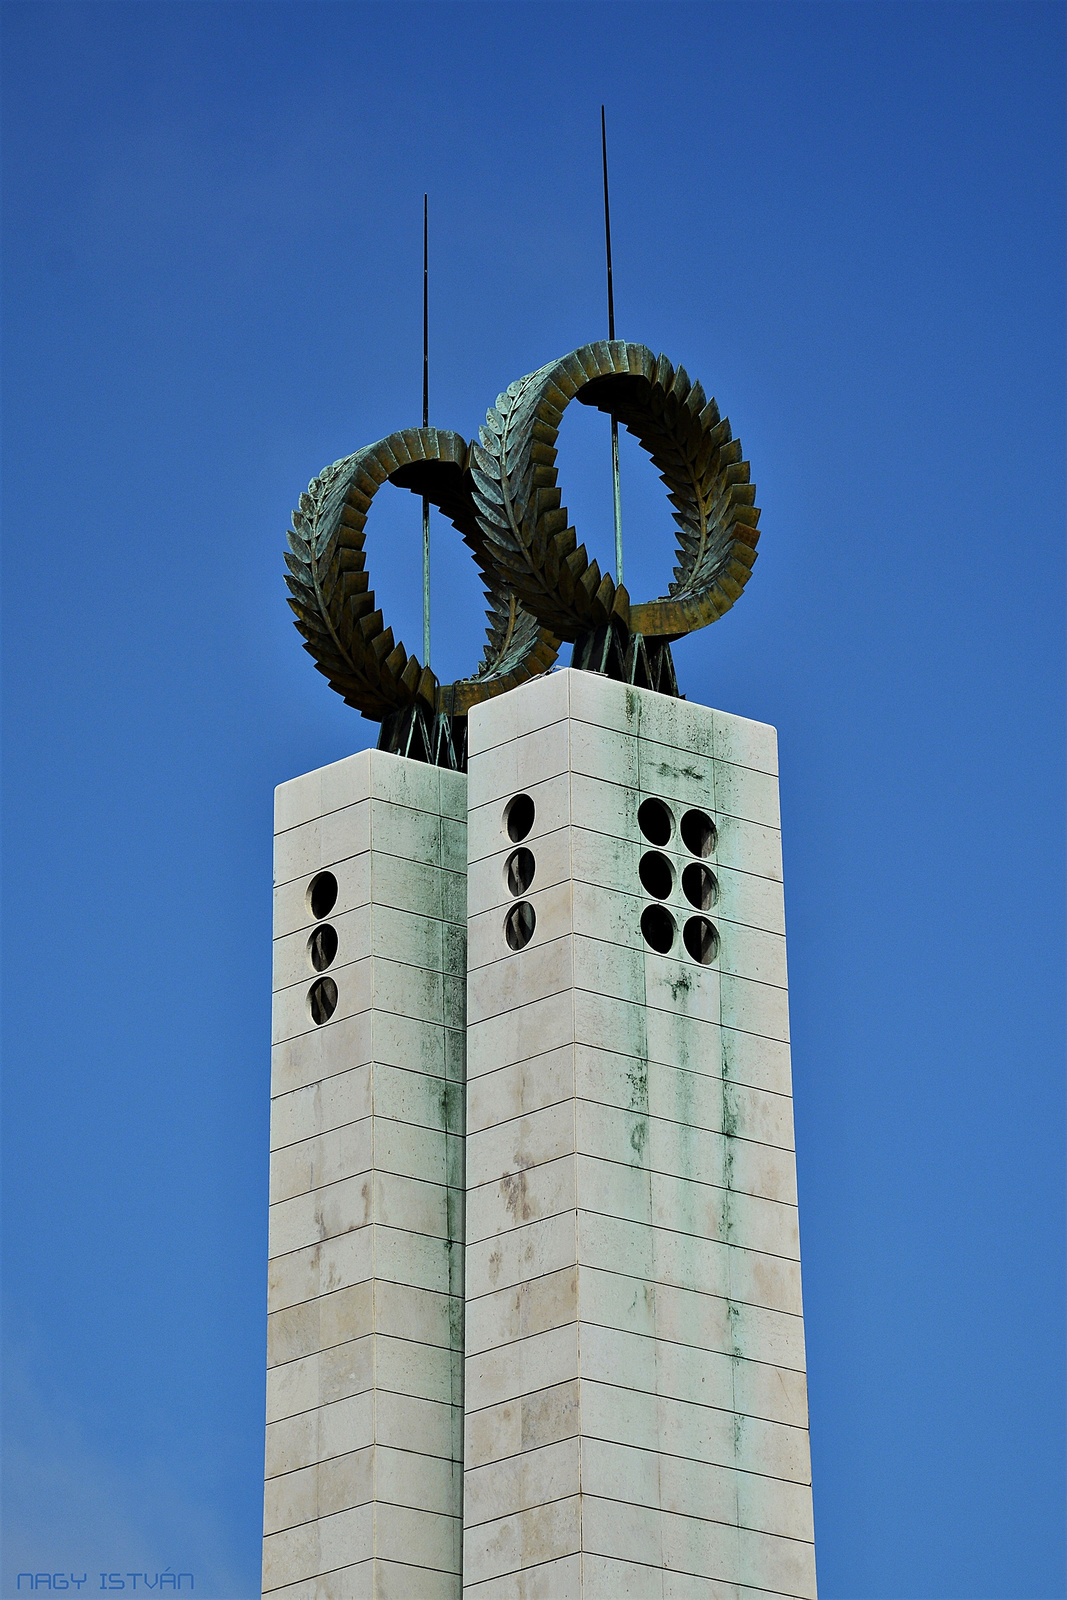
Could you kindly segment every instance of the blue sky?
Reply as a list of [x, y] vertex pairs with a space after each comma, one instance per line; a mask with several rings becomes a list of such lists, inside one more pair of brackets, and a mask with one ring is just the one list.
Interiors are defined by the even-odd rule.
[[[290, 507], [323, 464], [420, 417], [420, 225], [424, 189], [431, 212], [431, 420], [469, 436], [506, 383], [605, 331], [598, 116], [609, 108], [617, 330], [685, 364], [728, 413], [752, 464], [764, 530], [753, 583], [725, 619], [675, 650], [684, 693], [779, 727], [818, 1556], [824, 1600], [1054, 1600], [1064, 1594], [1062, 911], [1063, 8], [1045, 4], [542, 4], [11, 3], [3, 9], [5, 258], [5, 1583], [17, 1569], [193, 1570], [207, 1600], [258, 1594], [263, 1392], [272, 786], [374, 739], [312, 669], [285, 608], [281, 553]], [[418, 503], [400, 492], [376, 500], [368, 541], [380, 600], [409, 646], [418, 641]], [[454, 535], [434, 525], [434, 663], [443, 678], [472, 669], [482, 642], [478, 585]], [[603, 560], [612, 550], [606, 420], [569, 409], [561, 438], [561, 484], [580, 533]], [[623, 450], [627, 583], [636, 599], [660, 593], [671, 565], [667, 513], [650, 465]]]

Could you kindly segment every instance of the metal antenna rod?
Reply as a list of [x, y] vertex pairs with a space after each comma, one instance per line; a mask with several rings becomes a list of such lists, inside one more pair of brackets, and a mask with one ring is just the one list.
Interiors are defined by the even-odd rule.
[[[423, 636], [424, 666], [430, 666], [430, 504], [428, 496], [424, 495], [422, 505], [423, 557]], [[423, 364], [423, 427], [429, 427], [428, 386], [428, 196], [424, 194]]]
[[[611, 436], [615, 549], [615, 580], [617, 587], [623, 584], [623, 559], [618, 439], [618, 427], [616, 419], [611, 416]], [[606, 255], [609, 339], [613, 341], [615, 337], [609, 199], [605, 109], [602, 103], [601, 115]]]

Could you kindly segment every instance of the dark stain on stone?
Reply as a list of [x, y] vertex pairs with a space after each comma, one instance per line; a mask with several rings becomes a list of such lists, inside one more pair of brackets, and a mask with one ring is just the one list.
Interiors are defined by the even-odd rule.
[[532, 1213], [527, 1194], [527, 1174], [524, 1169], [518, 1172], [504, 1175], [501, 1181], [501, 1187], [505, 1200], [507, 1211], [517, 1220], [528, 1221]]

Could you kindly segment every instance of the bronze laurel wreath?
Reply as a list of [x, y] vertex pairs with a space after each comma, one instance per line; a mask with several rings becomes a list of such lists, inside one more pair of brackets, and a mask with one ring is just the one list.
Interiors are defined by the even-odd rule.
[[[476, 704], [551, 668], [562, 640], [577, 641], [610, 622], [651, 640], [672, 640], [714, 621], [738, 599], [756, 558], [758, 510], [742, 449], [716, 405], [686, 373], [643, 345], [602, 341], [586, 345], [510, 385], [489, 411], [477, 443], [470, 445], [455, 432], [430, 428], [404, 429], [326, 468], [310, 485], [293, 517], [287, 554], [289, 601], [307, 649], [334, 689], [365, 716], [379, 721], [416, 704], [439, 717], [462, 718]], [[475, 557], [486, 584], [488, 637], [481, 665], [473, 676], [445, 686], [393, 636], [374, 600], [364, 557], [365, 524], [373, 496], [386, 480], [428, 497], [455, 526]], [[677, 528], [678, 562], [667, 596], [631, 606], [627, 591], [589, 559], [568, 519], [557, 483], [555, 447], [563, 411], [574, 397], [614, 416], [647, 449], [666, 486]]]
[[[478, 518], [492, 562], [538, 620], [562, 639], [573, 640], [617, 616], [642, 636], [676, 638], [716, 620], [738, 599], [756, 557], [758, 509], [739, 441], [732, 439], [729, 423], [686, 373], [644, 346], [614, 341], [589, 344], [509, 386], [487, 415], [472, 462]], [[562, 506], [555, 465], [558, 430], [565, 406], [574, 398], [615, 416], [647, 449], [667, 488], [678, 530], [678, 565], [667, 597], [636, 606], [588, 556]]]
[[[346, 702], [376, 721], [417, 701], [435, 713], [463, 717], [473, 703], [509, 689], [552, 666], [560, 643], [524, 609], [514, 592], [499, 580], [485, 558], [483, 538], [474, 512], [467, 463], [469, 447], [459, 434], [443, 430], [418, 428], [400, 431], [326, 468], [302, 496], [288, 535], [287, 578], [296, 624], [316, 665]], [[447, 516], [470, 547], [486, 582], [488, 639], [477, 675], [445, 686], [387, 628], [369, 583], [364, 554], [365, 526], [373, 495], [387, 479], [427, 498]]]

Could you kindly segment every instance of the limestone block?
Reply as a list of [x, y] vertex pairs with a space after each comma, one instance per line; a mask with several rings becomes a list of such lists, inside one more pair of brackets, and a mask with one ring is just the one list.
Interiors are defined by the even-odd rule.
[[583, 1559], [578, 1553], [533, 1566], [476, 1584], [464, 1586], [464, 1594], [479, 1600], [579, 1600], [583, 1593], [582, 1583]]
[[572, 1554], [581, 1548], [581, 1501], [576, 1494], [487, 1522], [470, 1532], [464, 1542], [463, 1574], [465, 1585], [473, 1585], [490, 1578]]
[[[298, 880], [307, 880], [327, 862], [333, 869], [339, 862], [351, 860], [370, 847], [370, 801], [365, 800], [307, 822], [277, 835], [275, 841], [275, 884], [279, 886]], [[341, 904], [341, 909], [349, 909], [349, 904], [361, 904], [360, 899]], [[305, 909], [306, 920], [312, 920], [309, 912]]]
[[470, 1024], [467, 1034], [467, 1062], [468, 1080], [526, 1059], [534, 1041], [542, 1054], [572, 1043], [576, 997], [571, 991], [562, 991], [547, 997]]
[[372, 1331], [372, 1298], [370, 1281], [364, 1281], [350, 1288], [323, 1295], [271, 1314], [268, 1318], [268, 1368], [364, 1335]]
[[265, 1537], [263, 1563], [264, 1593], [345, 1564], [354, 1558], [358, 1561], [372, 1552], [373, 1511], [371, 1506], [363, 1506]]
[[778, 1592], [804, 1600], [815, 1600], [817, 1593], [813, 1544], [740, 1528], [738, 1535], [742, 1581], [751, 1584], [758, 1580], [760, 1584], [773, 1583]]
[[456, 1335], [454, 1326], [457, 1310], [453, 1296], [380, 1279], [374, 1284], [374, 1319], [376, 1329], [383, 1334], [414, 1340], [421, 1344], [453, 1349]]
[[[367, 958], [358, 961], [333, 967], [329, 975], [338, 988], [338, 1000], [334, 1018], [327, 1026], [334, 1026], [347, 1018], [365, 1012], [371, 1004], [374, 962]], [[308, 1002], [309, 982], [302, 981], [275, 992], [273, 999], [273, 1028], [272, 1043], [281, 1043], [297, 1034], [310, 1032], [314, 1026]]]
[[438, 816], [398, 804], [375, 806], [372, 826], [374, 851], [429, 867], [442, 866], [442, 819]]
[[788, 1042], [789, 1038], [789, 1023], [786, 993], [784, 989], [736, 975], [723, 973], [721, 979], [721, 1017], [723, 1026], [750, 1034]]
[[459, 1463], [448, 1459], [415, 1453], [410, 1449], [395, 1449], [378, 1444], [375, 1448], [375, 1492], [379, 1501], [452, 1516], [457, 1500], [461, 1469]]
[[370, 1335], [267, 1369], [267, 1421], [271, 1422], [361, 1393], [370, 1388], [374, 1379], [374, 1340]]
[[814, 1544], [811, 1487], [804, 1483], [793, 1483], [777, 1478], [746, 1473], [737, 1475], [737, 1516], [740, 1527]]
[[704, 1182], [791, 1205], [796, 1205], [795, 1161], [790, 1151], [636, 1111], [579, 1099], [575, 1103], [573, 1136], [580, 1152], [612, 1162], [637, 1165], [699, 1183]]
[[462, 1005], [460, 1005], [458, 1023], [446, 1015], [446, 991], [449, 982], [440, 971], [427, 970], [415, 964], [379, 957], [367, 964], [373, 984], [363, 1003], [388, 1014], [439, 1024], [462, 1025]]
[[[538, 892], [569, 881], [580, 874], [573, 870], [572, 851], [575, 831], [562, 826], [546, 834], [537, 829], [535, 815], [535, 829], [528, 838], [536, 843], [534, 876], [531, 881], [532, 888]], [[471, 864], [469, 871], [469, 888], [471, 903], [483, 907], [502, 906], [510, 902], [511, 896], [506, 884], [505, 869], [507, 860], [517, 847], [500, 827], [497, 850]], [[480, 964], [471, 953], [470, 966]], [[470, 932], [480, 919], [472, 919]], [[528, 839], [523, 844], [532, 849]]]
[[[478, 1015], [492, 1015], [500, 1008], [492, 997], [490, 985], [494, 976], [499, 977], [500, 960], [506, 950], [505, 917], [513, 899], [501, 897], [499, 903], [470, 920], [468, 927], [470, 1020], [477, 1020]], [[522, 897], [534, 906], [536, 925], [533, 938], [521, 953], [517, 967], [524, 997], [530, 980], [529, 965], [535, 951], [541, 947], [550, 948], [572, 930], [572, 885], [569, 879], [552, 885], [540, 885], [536, 879]], [[534, 991], [530, 998], [538, 997]]]
[[632, 786], [645, 793], [670, 802], [670, 809], [680, 815], [685, 809], [695, 806], [716, 815], [720, 810], [716, 802], [716, 766], [714, 761], [674, 747], [663, 745], [643, 737], [633, 743], [638, 762], [638, 776]]
[[[527, 783], [523, 790], [534, 801], [535, 813], [532, 828], [525, 842], [531, 846], [544, 835], [553, 833], [570, 823], [574, 781], [566, 771], [553, 776], [540, 776]], [[504, 813], [509, 793], [471, 808], [468, 818], [468, 872], [472, 864], [515, 848], [505, 830]]]
[[365, 1503], [373, 1498], [375, 1450], [367, 1448], [267, 1480], [265, 1490], [264, 1533], [270, 1534], [314, 1520], [321, 1515], [330, 1515]]
[[633, 1005], [635, 994], [644, 1007], [661, 1009], [675, 1018], [703, 1020], [712, 1023], [719, 1022], [719, 971], [712, 967], [699, 968], [679, 955], [648, 955], [637, 949], [628, 950], [603, 940], [575, 935], [573, 942], [574, 988]]
[[475, 811], [494, 802], [505, 801], [514, 794], [566, 772], [569, 764], [569, 725], [565, 719], [560, 720], [519, 735], [496, 747], [494, 760], [470, 765], [468, 776], [468, 797], [471, 810]]
[[733, 923], [720, 917], [716, 924], [721, 940], [718, 962], [720, 971], [749, 978], [785, 989], [787, 984], [785, 944], [784, 935]]
[[393, 910], [439, 920], [462, 922], [465, 918], [466, 887], [464, 874], [388, 852], [377, 846], [364, 858], [368, 875], [366, 902], [377, 913]]
[[479, 747], [485, 749], [510, 742], [514, 739], [566, 719], [570, 710], [570, 674], [554, 673], [530, 682], [496, 699], [484, 708], [480, 720], [482, 736], [486, 742]]
[[379, 1333], [374, 1340], [374, 1382], [379, 1390], [451, 1404], [453, 1395], [457, 1391], [453, 1355], [459, 1356], [446, 1347], [424, 1344], [409, 1338], [386, 1336]]
[[642, 838], [637, 821], [637, 813], [642, 797], [636, 789], [628, 789], [586, 774], [574, 773], [570, 779], [570, 819], [572, 826], [640, 844]]
[[575, 1052], [569, 1044], [553, 1051], [531, 1057], [471, 1081], [467, 1099], [467, 1122], [468, 1136], [572, 1097], [575, 1089]]
[[620, 1386], [583, 1379], [581, 1383], [581, 1433], [646, 1450], [749, 1472], [785, 1478], [800, 1484], [811, 1484], [806, 1430], [737, 1415], [729, 1410], [685, 1402]]
[[457, 1285], [456, 1263], [462, 1251], [461, 1239], [451, 1239], [438, 1235], [421, 1234], [404, 1227], [395, 1228], [376, 1224], [368, 1233], [373, 1232], [373, 1268], [375, 1280], [427, 1290], [440, 1294], [456, 1293]]
[[578, 1331], [575, 1322], [521, 1338], [513, 1343], [469, 1358], [466, 1364], [465, 1403], [468, 1415], [508, 1400], [560, 1385], [578, 1376]]
[[379, 1392], [376, 1397], [375, 1431], [377, 1443], [399, 1450], [410, 1449], [413, 1442], [417, 1441], [420, 1454], [458, 1461], [461, 1444], [462, 1414], [460, 1407], [431, 1400], [394, 1393]]
[[715, 754], [719, 761], [777, 775], [779, 770], [777, 732], [772, 726], [733, 715], [715, 714]]
[[370, 1015], [365, 1013], [351, 1018], [333, 1020], [325, 1027], [298, 1035], [274, 1046], [272, 1050], [272, 1094], [277, 1096], [310, 1085], [370, 1062], [372, 1032]]
[[781, 827], [777, 776], [763, 773], [738, 765], [717, 762], [715, 770], [715, 807], [718, 814], [741, 818], [777, 830]]
[[695, 1565], [706, 1576], [728, 1583], [736, 1581], [739, 1569], [737, 1528], [705, 1519], [679, 1518], [655, 1509], [588, 1496], [583, 1503], [583, 1539], [590, 1552], [631, 1562], [692, 1572]]
[[578, 1275], [577, 1265], [570, 1265], [560, 1270], [527, 1280], [515, 1286], [473, 1299], [469, 1302], [466, 1329], [466, 1350], [471, 1356], [509, 1343], [517, 1339], [563, 1325], [576, 1319]]
[[268, 1263], [268, 1309], [273, 1312], [361, 1282], [371, 1276], [372, 1243], [369, 1231], [361, 1228], [272, 1259]]
[[351, 1596], [358, 1600], [372, 1600], [374, 1593], [374, 1562], [372, 1560], [346, 1567], [270, 1591], [271, 1600], [348, 1600]]
[[724, 1078], [723, 1099], [726, 1117], [739, 1137], [791, 1151], [795, 1149], [791, 1099], [787, 1096], [741, 1085]]
[[373, 1590], [369, 1592], [373, 1600], [455, 1600], [459, 1593], [459, 1574], [380, 1559], [373, 1561]]
[[[800, 1251], [797, 1207], [726, 1188], [654, 1171], [649, 1174], [650, 1218], [652, 1225], [729, 1244], [736, 1238], [744, 1238], [755, 1251], [800, 1260]], [[620, 1211], [612, 1211], [617, 1215], [629, 1215]]]
[[[652, 1283], [669, 1285], [706, 1294], [721, 1294], [733, 1300], [801, 1314], [799, 1263], [794, 1261], [638, 1223], [582, 1210], [579, 1215], [578, 1263], [608, 1270], [620, 1261]], [[506, 1269], [507, 1259], [502, 1242], [501, 1251]], [[551, 1223], [530, 1225], [545, 1228]]]
[[[468, 982], [468, 1010], [470, 1024], [475, 1025], [489, 1017], [495, 1018], [508, 1009], [524, 1008], [541, 1000], [571, 989], [574, 985], [572, 940], [566, 936], [550, 937], [546, 929], [544, 943], [535, 936], [525, 948], [515, 954], [514, 965], [507, 964], [508, 970], [502, 970], [505, 965], [500, 959], [471, 971]], [[499, 943], [502, 950], [508, 949], [501, 926]], [[531, 898], [536, 910], [537, 896]]]
[[497, 1181], [468, 1189], [465, 1237], [471, 1242], [492, 1238], [509, 1228], [576, 1210], [578, 1188], [577, 1163], [569, 1156], [510, 1172]]
[[[793, 1150], [792, 1104], [789, 1098], [724, 1080], [721, 1071], [721, 1034], [717, 1034], [719, 1072], [700, 1073], [639, 1057], [577, 1045], [573, 1054], [573, 1092], [578, 1098], [720, 1133], [728, 1123], [735, 1135], [787, 1150]], [[526, 1063], [507, 1070], [525, 1079], [534, 1075]], [[569, 1080], [561, 1070], [559, 1099]]]
[[608, 777], [610, 781], [632, 791], [642, 787], [640, 779], [639, 741], [629, 734], [575, 719], [570, 724], [569, 766], [571, 771], [601, 781]]
[[721, 1071], [723, 1078], [745, 1086], [791, 1097], [791, 1070], [788, 1040], [750, 1034], [725, 1025], [720, 1032]]
[[445, 1072], [429, 1073], [380, 1063], [375, 1065], [373, 1077], [373, 1108], [383, 1123], [390, 1121], [436, 1131], [440, 1129], [459, 1138], [463, 1132], [463, 1085], [445, 1080]]
[[519, 1226], [498, 1238], [479, 1241], [468, 1246], [466, 1253], [466, 1290], [468, 1306], [478, 1296], [513, 1286], [572, 1265], [575, 1261], [575, 1224], [573, 1214], [563, 1214]]
[[763, 929], [769, 932], [785, 935], [784, 889], [780, 880], [760, 876], [725, 865], [721, 861], [712, 864], [718, 886], [713, 912], [715, 919]]
[[[661, 1600], [669, 1591], [668, 1586], [680, 1580], [686, 1587], [677, 1593], [677, 1600], [698, 1600], [698, 1592], [687, 1587], [693, 1581], [688, 1575], [666, 1574], [659, 1565], [645, 1565], [587, 1553], [582, 1557], [583, 1600]], [[706, 1596], [699, 1594], [699, 1600], [737, 1600], [737, 1591], [732, 1585], [708, 1584]]]
[[280, 1201], [270, 1207], [269, 1226], [269, 1247], [272, 1258], [282, 1256], [317, 1242], [364, 1227], [372, 1218], [370, 1173], [362, 1172], [289, 1200]]
[[712, 862], [717, 867], [733, 869], [751, 875], [765, 877], [779, 884], [782, 879], [781, 837], [777, 829], [719, 812], [716, 817], [718, 836]]
[[461, 1561], [461, 1533], [459, 1519], [406, 1506], [395, 1505], [379, 1501], [375, 1515], [375, 1539], [380, 1559], [443, 1572], [459, 1572]]
[[552, 1161], [575, 1150], [574, 1106], [568, 1101], [561, 1101], [519, 1117], [500, 1122], [497, 1126], [467, 1135], [467, 1181], [470, 1188], [496, 1180], [522, 1169]]
[[722, 1074], [723, 1044], [718, 1021], [709, 1022], [648, 1006], [620, 1005], [611, 997], [576, 988], [573, 997], [572, 1025], [575, 1043], [606, 1050], [645, 1063], [659, 1062], [706, 1074], [718, 1081]]
[[[464, 1148], [462, 1138], [443, 1129], [401, 1123], [384, 1114], [374, 1117], [374, 1162], [377, 1170], [400, 1178], [421, 1179], [436, 1185], [455, 1185], [463, 1169]], [[382, 1220], [389, 1220], [383, 1211]]]
[[583, 1314], [597, 1324], [634, 1331], [789, 1369], [804, 1371], [803, 1320], [797, 1315], [739, 1303], [723, 1295], [706, 1294], [606, 1270], [584, 1267], [581, 1274]]
[[365, 1185], [372, 1197], [374, 1219], [391, 1230], [446, 1240], [452, 1237], [454, 1225], [449, 1213], [447, 1188], [443, 1184], [431, 1183], [376, 1168]]
[[472, 1413], [466, 1420], [465, 1472], [473, 1469], [577, 1436], [580, 1432], [579, 1384], [577, 1379]]
[[[292, 933], [278, 936], [273, 943], [273, 963], [272, 984], [274, 992], [295, 983], [309, 984], [315, 976], [309, 945], [313, 925], [301, 927]], [[340, 959], [343, 964], [363, 959], [372, 953], [371, 917], [366, 906], [340, 914], [331, 914], [330, 922], [338, 934]]]
[[297, 1089], [277, 1094], [271, 1104], [271, 1150], [280, 1149], [358, 1122], [370, 1116], [373, 1108], [372, 1087], [374, 1080], [371, 1068], [367, 1065], [353, 1068]]
[[366, 1117], [359, 1122], [351, 1123], [323, 1134], [277, 1149], [271, 1162], [270, 1197], [272, 1203], [294, 1198], [317, 1188], [339, 1182], [348, 1174], [368, 1170], [372, 1157], [372, 1118]]
[[579, 1439], [573, 1437], [554, 1444], [527, 1451], [470, 1471], [466, 1475], [465, 1526], [469, 1529], [496, 1519], [512, 1510], [524, 1511], [536, 1506], [577, 1494], [581, 1489]]
[[736, 1521], [737, 1479], [732, 1469], [662, 1455], [654, 1450], [637, 1450], [605, 1440], [589, 1437], [582, 1441], [582, 1484], [587, 1493], [608, 1500], [670, 1510], [728, 1524]]
[[304, 1412], [268, 1425], [266, 1432], [266, 1475], [268, 1479], [300, 1469], [329, 1458], [360, 1450], [373, 1443], [373, 1398], [369, 1390], [361, 1394], [312, 1411]]

